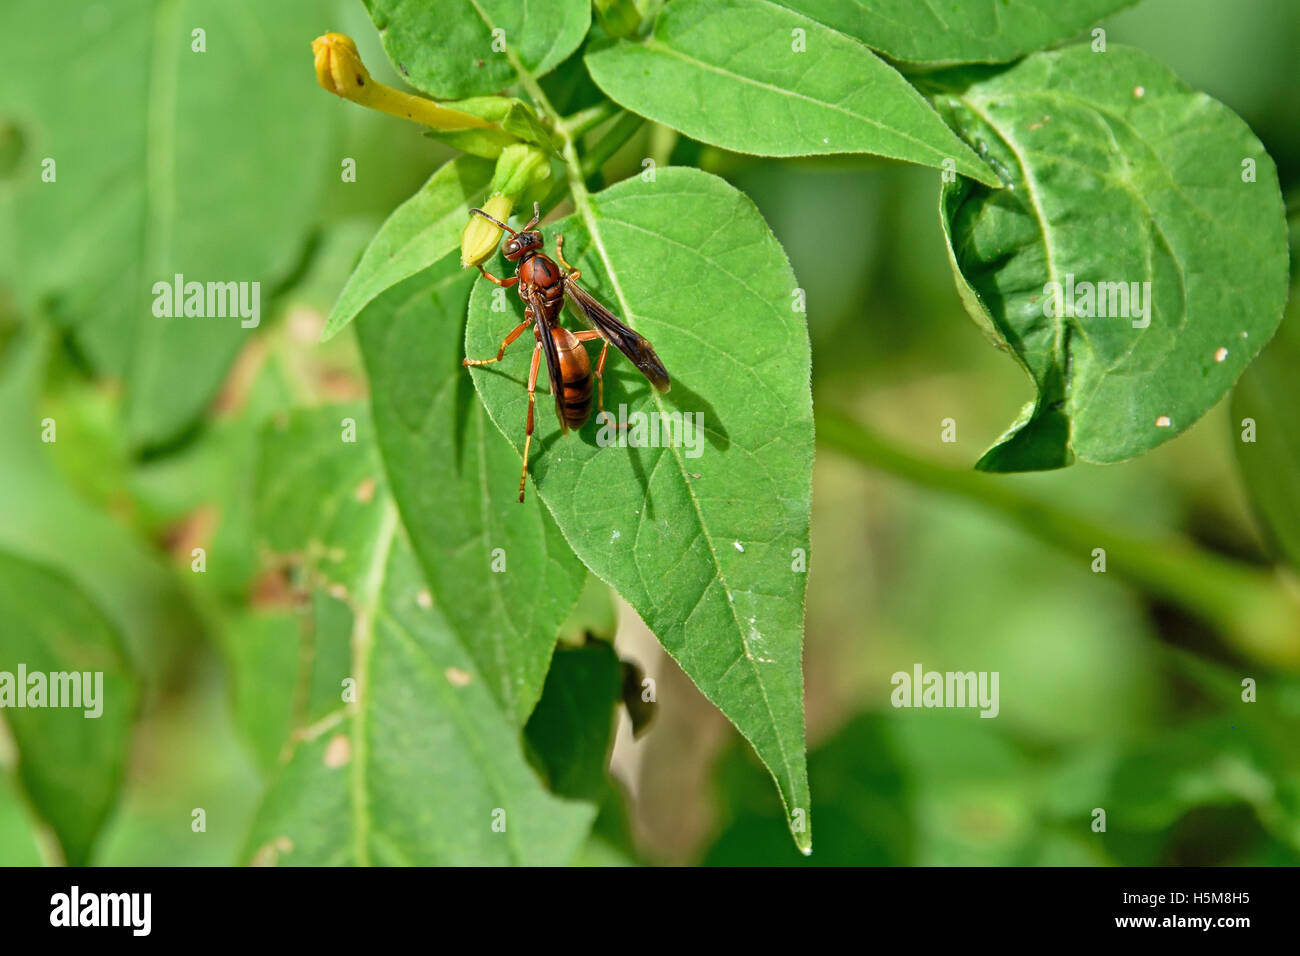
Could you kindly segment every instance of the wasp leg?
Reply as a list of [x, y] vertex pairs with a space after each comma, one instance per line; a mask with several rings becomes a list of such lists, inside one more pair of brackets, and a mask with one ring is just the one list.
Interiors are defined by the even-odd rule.
[[493, 283], [503, 288], [511, 288], [517, 285], [520, 281], [518, 277], [509, 278], [504, 280], [497, 277], [488, 272], [480, 264], [479, 270], [483, 276]]
[[495, 357], [487, 359], [471, 359], [467, 358], [463, 360], [463, 366], [482, 366], [501, 361], [507, 347], [511, 344], [526, 330], [533, 320], [529, 311], [522, 323], [504, 338]]
[[581, 271], [574, 268], [565, 261], [562, 250], [564, 236], [559, 234], [556, 238], [556, 257], [559, 263], [566, 273], [565, 278], [577, 279], [581, 277]]
[[523, 503], [525, 499], [525, 489], [531, 441], [534, 429], [534, 416], [535, 396], [542, 346], [538, 341], [533, 354], [528, 382], [528, 409], [526, 429], [526, 439], [523, 454], [523, 461], [518, 502]]

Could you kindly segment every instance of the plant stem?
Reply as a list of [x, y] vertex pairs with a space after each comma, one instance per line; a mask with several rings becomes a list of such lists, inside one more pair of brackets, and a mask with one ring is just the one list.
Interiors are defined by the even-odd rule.
[[584, 182], [593, 175], [639, 131], [645, 122], [643, 118], [633, 113], [623, 111], [601, 138], [583, 157], [581, 167], [584, 174]]
[[563, 120], [561, 124], [572, 138], [576, 139], [598, 126], [606, 120], [621, 112], [621, 108], [611, 100], [605, 99], [599, 103], [578, 112]]
[[[562, 156], [569, 181], [569, 187], [576, 210], [599, 248], [599, 235], [585, 182], [582, 166], [578, 158], [574, 138], [538, 83], [519, 61], [512, 49], [507, 48], [506, 54], [519, 79], [520, 84], [532, 100], [538, 110], [552, 121], [552, 125], [562, 142]], [[602, 259], [607, 259], [601, 248]]]
[[1155, 540], [1139, 537], [1086, 520], [1021, 494], [990, 475], [949, 469], [920, 459], [838, 412], [822, 410], [817, 415], [817, 440], [857, 460], [927, 488], [976, 502], [1006, 518], [1032, 536], [1061, 550], [1083, 563], [1092, 564], [1094, 548], [1105, 549], [1106, 567], [1138, 588], [1183, 607], [1213, 626], [1236, 650], [1262, 663], [1292, 670], [1300, 669], [1300, 599], [1279, 576], [1199, 549], [1181, 539]]

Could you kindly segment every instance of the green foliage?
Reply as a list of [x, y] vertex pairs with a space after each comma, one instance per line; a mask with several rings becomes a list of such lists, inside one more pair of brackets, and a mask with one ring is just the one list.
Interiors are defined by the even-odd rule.
[[1137, 2], [1132, 0], [972, 0], [959, 3], [930, 3], [913, 0], [776, 0], [781, 6], [793, 9], [851, 36], [894, 59], [935, 63], [1008, 61], [1079, 33], [1102, 17]]
[[[0, 267], [26, 307], [70, 330], [98, 373], [124, 383], [124, 435], [133, 447], [171, 442], [201, 414], [249, 332], [236, 320], [155, 317], [153, 285], [183, 273], [187, 281], [259, 281], [265, 312], [274, 288], [291, 274], [317, 221], [314, 203], [323, 184], [323, 167], [301, 159], [324, 150], [331, 137], [331, 107], [302, 66], [302, 26], [316, 0], [193, 0], [184, 4], [134, 0], [93, 8], [25, 0], [8, 6], [0, 47], [7, 78], [0, 90], [0, 114], [14, 116], [31, 150], [23, 157], [28, 171], [0, 231], [0, 246], [15, 251]], [[51, 184], [38, 178], [42, 156], [55, 160], [57, 180]], [[200, 23], [206, 32], [206, 53], [192, 52], [191, 32]]]
[[581, 646], [557, 651], [548, 673], [543, 693], [525, 728], [526, 740], [545, 772], [548, 785], [558, 796], [598, 802], [608, 785], [607, 769], [614, 742], [615, 709], [619, 701], [622, 675], [620, 661], [610, 645], [597, 641]]
[[[6, 450], [0, 461], [5, 493], [0, 496], [0, 549], [66, 575], [112, 620], [138, 670], [158, 680], [169, 673], [178, 647], [197, 626], [195, 614], [183, 597], [181, 585], [168, 571], [161, 560], [104, 510], [94, 507], [55, 465], [40, 437], [45, 424], [53, 423], [56, 439], [60, 422], [38, 412], [39, 390], [52, 354], [50, 336], [41, 328], [32, 328], [11, 341], [0, 366], [0, 442]], [[102, 460], [87, 464], [102, 468]]]
[[[698, 416], [697, 447], [602, 448], [601, 428], [611, 441], [618, 428], [591, 422], [577, 436], [561, 439], [557, 418], [542, 408], [536, 437], [547, 452], [531, 464], [537, 489], [578, 557], [632, 605], [703, 692], [738, 726], [774, 774], [790, 812], [809, 809], [804, 763], [801, 659], [804, 574], [795, 570], [797, 554], [807, 554], [813, 434], [806, 325], [795, 307], [797, 285], [783, 252], [750, 202], [722, 180], [689, 169], [666, 169], [653, 184], [631, 179], [591, 198], [591, 217], [561, 220], [543, 233], [565, 236], [565, 257], [582, 271], [585, 284], [659, 347], [673, 377], [673, 390], [661, 396], [616, 353], [607, 367], [606, 406], [614, 413]], [[527, 398], [519, 384], [526, 376], [528, 353], [517, 348], [503, 364], [474, 370], [475, 385], [496, 425], [522, 450]], [[471, 300], [466, 355], [489, 355], [516, 318], [492, 311], [489, 286], [480, 282]], [[796, 835], [807, 846], [807, 830]]]
[[[680, 0], [664, 8], [649, 42], [629, 41], [589, 54], [586, 62], [596, 82], [610, 97], [630, 110], [679, 130], [695, 139], [736, 151], [773, 157], [865, 152], [942, 168], [947, 160], [959, 172], [996, 187], [998, 180], [991, 170], [957, 138], [903, 77], [862, 45], [834, 31], [763, 0]], [[796, 50], [791, 36], [794, 29], [806, 31], [806, 50]]]
[[[1249, 40], [1160, 0], [1098, 24], [1133, 0], [654, 0], [467, 0], [128, 0], [81, 9], [17, 0], [0, 19], [0, 485], [0, 671], [102, 670], [104, 716], [37, 708], [0, 712], [0, 863], [611, 864], [698, 859], [713, 864], [1022, 864], [1287, 863], [1300, 861], [1300, 771], [1294, 743], [1300, 604], [1267, 563], [1259, 541], [1300, 567], [1300, 446], [1294, 439], [1296, 330], [1282, 326], [1288, 263], [1281, 188], [1297, 168], [1292, 103], [1229, 60], [1300, 23], [1280, 2], [1242, 18]], [[524, 503], [517, 502], [534, 335], [527, 329], [499, 364], [475, 368], [523, 318], [521, 299], [460, 265], [467, 213], [495, 192], [512, 201], [516, 225], [541, 201], [547, 253], [580, 268], [582, 285], [653, 343], [673, 382], [663, 395], [611, 348], [603, 398], [626, 431], [595, 420], [562, 435], [542, 374]], [[308, 41], [325, 28], [351, 32], [373, 82], [409, 86], [490, 124], [431, 131], [324, 93], [313, 80]], [[925, 668], [998, 671], [1005, 692], [998, 718], [889, 708], [888, 673]], [[155, 282], [259, 281], [262, 321], [153, 314]], [[1151, 324], [1045, 312], [1051, 283], [1151, 282]], [[899, 448], [859, 421], [878, 417], [915, 446], [938, 440], [935, 422], [961, 419], [951, 458], [967, 467], [1030, 388], [1036, 397], [977, 467], [1037, 476], [974, 475]], [[1153, 41], [1258, 130], [1143, 52], [1087, 40], [1141, 21], [1171, 28]], [[1238, 381], [1226, 430], [1190, 430]], [[1028, 374], [1028, 384], [956, 317], [961, 307]], [[1223, 462], [1233, 454], [1262, 532], [1257, 541]], [[720, 743], [688, 679], [740, 732]], [[675, 435], [647, 445], [639, 413], [669, 416]], [[861, 477], [862, 462], [909, 481], [905, 489]], [[814, 390], [822, 445], [813, 512]], [[912, 487], [958, 495], [965, 504], [939, 504]], [[1109, 810], [1109, 833], [1090, 829], [1095, 807]]]
[[1287, 246], [1282, 201], [1272, 160], [1249, 128], [1224, 106], [1188, 88], [1156, 61], [1134, 49], [1110, 47], [1103, 72], [1089, 47], [1076, 46], [1060, 52], [1034, 54], [1004, 72], [965, 68], [933, 79], [936, 102], [956, 129], [1001, 171], [1008, 188], [996, 191], [966, 180], [946, 184], [941, 204], [954, 269], [967, 309], [990, 336], [1013, 353], [1037, 385], [1038, 399], [983, 458], [980, 467], [994, 472], [1056, 468], [1078, 458], [1103, 464], [1134, 457], [1186, 430], [1223, 396], [1277, 327], [1286, 298]]
[[518, 66], [537, 76], [550, 71], [578, 47], [588, 30], [592, 14], [589, 0], [370, 0], [364, 1], [392, 62], [414, 87], [436, 98], [457, 98], [492, 92], [516, 82]]
[[1295, 568], [1300, 569], [1300, 437], [1293, 422], [1300, 403], [1300, 381], [1295, 373], [1300, 364], [1300, 311], [1294, 291], [1289, 312], [1276, 337], [1247, 371], [1232, 394], [1231, 437], [1242, 477], [1265, 531], [1277, 553]]
[[[68, 579], [41, 567], [0, 551], [0, 619], [6, 623], [0, 635], [0, 672], [7, 675], [5, 719], [19, 751], [18, 778], [44, 820], [55, 830], [69, 865], [85, 865], [95, 840], [116, 798], [124, 772], [137, 689], [118, 634], [109, 622]], [[70, 674], [70, 684], [49, 675]]]
[[430, 266], [458, 247], [468, 210], [486, 199], [493, 172], [493, 164], [470, 157], [462, 157], [446, 164], [433, 174], [419, 191], [395, 210], [371, 242], [340, 293], [331, 311], [323, 336], [328, 339], [354, 319], [357, 314], [381, 292]]
[[458, 349], [447, 345], [463, 340], [466, 308], [475, 273], [461, 269], [454, 256], [386, 292], [367, 309], [360, 322], [361, 341], [373, 387], [375, 427], [396, 498], [435, 598], [512, 721], [522, 725], [541, 693], [557, 632], [577, 599], [586, 575], [548, 513], [536, 500], [517, 503], [519, 459], [476, 401]]
[[[349, 409], [334, 407], [296, 415], [266, 435], [259, 508], [269, 544], [280, 553], [301, 555], [305, 586], [349, 620], [351, 654], [347, 669], [313, 682], [333, 690], [334, 704], [295, 730], [292, 757], [280, 773], [256, 819], [245, 856], [254, 862], [298, 864], [403, 864], [564, 863], [576, 853], [595, 813], [589, 808], [548, 795], [525, 762], [517, 732], [426, 588], [362, 421], [356, 442], [343, 440]], [[310, 630], [317, 639], [332, 611], [316, 608]]]

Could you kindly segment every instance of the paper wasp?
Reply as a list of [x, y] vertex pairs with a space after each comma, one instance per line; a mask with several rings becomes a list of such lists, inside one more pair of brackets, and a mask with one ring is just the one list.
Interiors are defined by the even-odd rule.
[[[464, 366], [482, 366], [501, 361], [507, 348], [532, 324], [536, 340], [527, 385], [529, 399], [519, 501], [524, 501], [529, 454], [534, 427], [534, 404], [540, 359], [544, 355], [562, 432], [582, 427], [590, 415], [593, 372], [589, 358], [582, 343], [602, 339], [602, 347], [594, 372], [598, 388], [598, 406], [603, 412], [603, 375], [608, 347], [611, 343], [630, 359], [658, 391], [667, 392], [671, 384], [668, 373], [648, 340], [631, 330], [578, 284], [581, 272], [568, 265], [562, 254], [563, 236], [556, 236], [556, 255], [560, 266], [543, 252], [544, 238], [534, 227], [541, 220], [539, 205], [534, 203], [534, 217], [518, 232], [478, 208], [469, 211], [492, 222], [510, 234], [502, 250], [507, 261], [517, 263], [515, 278], [501, 279], [478, 267], [485, 278], [503, 288], [516, 287], [525, 307], [524, 320], [504, 338], [495, 357], [486, 359], [463, 359]], [[565, 301], [595, 328], [571, 333], [558, 323]]]

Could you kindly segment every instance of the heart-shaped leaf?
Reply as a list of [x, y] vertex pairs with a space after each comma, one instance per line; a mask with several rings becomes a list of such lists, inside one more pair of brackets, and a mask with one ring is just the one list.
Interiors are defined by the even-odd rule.
[[[672, 391], [660, 396], [620, 354], [610, 349], [605, 404], [628, 428], [588, 423], [578, 433], [561, 436], [543, 376], [529, 473], [567, 540], [588, 568], [623, 595], [702, 691], [733, 721], [774, 775], [801, 848], [810, 846], [803, 724], [801, 656], [813, 438], [808, 334], [795, 278], [780, 246], [750, 201], [722, 180], [693, 169], [660, 169], [654, 182], [627, 180], [584, 200], [583, 212], [545, 230], [550, 249], [557, 234], [565, 235], [564, 256], [583, 270], [582, 284], [654, 344], [672, 377]], [[502, 363], [472, 370], [478, 391], [495, 423], [519, 450], [523, 449], [530, 336], [508, 351]], [[518, 322], [523, 307], [480, 280], [471, 299], [465, 350], [470, 357], [493, 356], [503, 335]], [[601, 447], [622, 440], [642, 447]]]
[[956, 171], [995, 186], [998, 178], [940, 119], [913, 86], [885, 62], [857, 41], [765, 0], [679, 0], [662, 9], [649, 42], [621, 42], [585, 57], [592, 77], [605, 93], [628, 109], [676, 129], [695, 139], [738, 152], [772, 156], [869, 153]]
[[1039, 392], [1037, 399], [978, 465], [993, 472], [1057, 468], [1078, 458], [1110, 463], [1139, 455], [1188, 428], [1222, 397], [1278, 326], [1287, 292], [1287, 238], [1276, 169], [1262, 145], [1235, 113], [1183, 84], [1167, 68], [1140, 51], [1112, 46], [1104, 55], [1081, 45], [1057, 52], [1036, 54], [1001, 72], [968, 67], [933, 77], [935, 102], [962, 136], [999, 170], [1008, 188], [996, 191], [968, 181], [945, 184], [941, 211], [960, 292], [975, 321], [1024, 365]]

